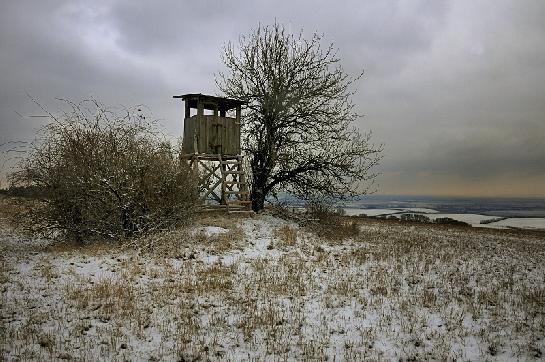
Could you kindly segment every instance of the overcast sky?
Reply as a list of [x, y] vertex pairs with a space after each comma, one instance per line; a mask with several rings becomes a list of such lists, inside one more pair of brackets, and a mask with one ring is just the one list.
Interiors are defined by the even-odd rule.
[[359, 111], [366, 116], [359, 121], [359, 128], [374, 131], [374, 141], [385, 145], [384, 158], [377, 171], [382, 173], [378, 180], [379, 193], [501, 196], [524, 195], [545, 196], [545, 0], [393, 1], [131, 1], [75, 1], [2, 1], [0, 8], [0, 143], [17, 140], [30, 140], [44, 119], [25, 117], [42, 113], [27, 97], [27, 92], [53, 111], [59, 107], [54, 97], [68, 98], [77, 101], [91, 96], [109, 105], [147, 104], [172, 138], [181, 134], [183, 113], [181, 101], [172, 99], [172, 95], [187, 93], [218, 93], [213, 74], [224, 69], [220, 57], [222, 45], [252, 31], [259, 24], [281, 23], [296, 34], [301, 28], [308, 35], [315, 31], [324, 34], [324, 43], [335, 43], [346, 72], [355, 75], [364, 68], [365, 75], [358, 85], [358, 92], [354, 99]]

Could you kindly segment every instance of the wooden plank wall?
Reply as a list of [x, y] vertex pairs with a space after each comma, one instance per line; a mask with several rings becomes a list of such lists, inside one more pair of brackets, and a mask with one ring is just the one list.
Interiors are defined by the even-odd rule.
[[187, 154], [194, 152], [193, 141], [195, 132], [198, 136], [198, 152], [206, 154], [215, 154], [220, 153], [224, 155], [240, 155], [240, 124], [237, 123], [235, 118], [227, 117], [222, 117], [211, 115], [204, 115], [199, 118], [197, 115], [184, 119], [184, 133], [183, 152]]

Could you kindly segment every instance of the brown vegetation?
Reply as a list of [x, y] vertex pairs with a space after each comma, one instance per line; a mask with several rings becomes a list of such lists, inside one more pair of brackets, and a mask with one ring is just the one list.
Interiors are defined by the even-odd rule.
[[318, 202], [314, 201], [306, 203], [306, 210], [307, 218], [303, 223], [309, 231], [313, 232], [317, 237], [329, 240], [341, 240], [358, 236], [360, 231], [357, 220], [352, 218], [343, 217], [344, 210], [333, 207], [332, 204], [322, 201]]
[[175, 150], [156, 133], [152, 123], [147, 121], [140, 108], [127, 110], [117, 113], [105, 108], [96, 102], [85, 102], [79, 105], [71, 104], [72, 110], [60, 116], [51, 116], [53, 121], [42, 129], [41, 138], [34, 144], [30, 153], [11, 177], [12, 186], [29, 187], [40, 192], [37, 200], [28, 211], [33, 220], [29, 225], [33, 230], [80, 241], [88, 241], [94, 239], [115, 239], [131, 237], [153, 229], [163, 229], [178, 225], [186, 220], [193, 210], [198, 191], [194, 178], [186, 164], [178, 159]]

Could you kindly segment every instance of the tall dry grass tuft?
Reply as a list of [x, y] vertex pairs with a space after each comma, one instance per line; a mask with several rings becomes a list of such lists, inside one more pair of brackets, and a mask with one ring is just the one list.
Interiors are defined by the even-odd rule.
[[284, 225], [276, 229], [273, 233], [273, 237], [277, 240], [279, 245], [286, 246], [294, 246], [297, 241], [297, 229], [293, 228], [288, 225]]
[[331, 241], [339, 241], [345, 239], [358, 237], [360, 231], [357, 221], [343, 216], [344, 210], [335, 208], [332, 204], [325, 201], [314, 201], [307, 203], [306, 207], [308, 218], [304, 226], [319, 237]]

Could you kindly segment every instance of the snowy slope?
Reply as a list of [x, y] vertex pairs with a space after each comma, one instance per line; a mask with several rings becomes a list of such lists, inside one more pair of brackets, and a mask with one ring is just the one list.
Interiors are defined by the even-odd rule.
[[50, 360], [63, 359], [92, 360], [311, 360], [454, 360], [529, 360], [542, 358], [545, 350], [545, 315], [543, 311], [545, 291], [545, 239], [538, 236], [443, 227], [386, 223], [373, 220], [357, 220], [361, 233], [347, 240], [321, 239], [293, 223], [268, 215], [256, 217], [236, 219], [212, 218], [189, 230], [178, 230], [147, 240], [148, 251], [112, 246], [47, 246], [48, 242], [23, 238], [8, 229], [0, 229], [2, 320], [0, 346], [4, 360]]

